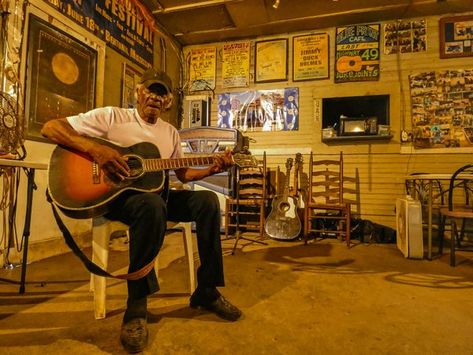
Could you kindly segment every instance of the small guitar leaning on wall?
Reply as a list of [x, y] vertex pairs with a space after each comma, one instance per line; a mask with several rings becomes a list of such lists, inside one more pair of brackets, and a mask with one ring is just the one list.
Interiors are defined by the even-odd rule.
[[[98, 216], [107, 212], [107, 205], [121, 193], [127, 190], [147, 192], [159, 192], [164, 188], [165, 180], [165, 170], [172, 170], [184, 167], [212, 165], [214, 161], [214, 156], [195, 157], [170, 159], [161, 159], [158, 148], [151, 143], [143, 142], [127, 147], [118, 146], [108, 141], [97, 138], [91, 138], [102, 144], [113, 148], [128, 158], [127, 163], [130, 169], [130, 176], [121, 181], [112, 180], [101, 170], [96, 162], [88, 155], [70, 148], [58, 145], [53, 152], [49, 164], [49, 177], [48, 186], [50, 195], [54, 203], [67, 215], [74, 218], [89, 218]], [[255, 158], [248, 154], [241, 154], [237, 153], [232, 156], [235, 164], [239, 166], [256, 166]]]
[[293, 159], [288, 157], [286, 164], [286, 180], [283, 195], [274, 198], [272, 204], [272, 209], [267, 219], [266, 218], [265, 229], [266, 233], [272, 238], [278, 240], [291, 240], [297, 238], [301, 230], [301, 223], [297, 211], [297, 199], [293, 196], [289, 196], [289, 187], [290, 173], [293, 163]]

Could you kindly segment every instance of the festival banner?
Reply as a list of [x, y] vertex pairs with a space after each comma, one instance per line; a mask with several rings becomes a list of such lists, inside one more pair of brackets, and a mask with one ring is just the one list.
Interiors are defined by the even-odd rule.
[[189, 76], [190, 86], [190, 91], [196, 91], [211, 90], [215, 89], [216, 75], [216, 47], [212, 46], [200, 47], [191, 49], [190, 56]]
[[293, 37], [293, 81], [297, 81], [323, 79], [329, 78], [329, 37], [327, 33], [318, 33], [320, 34], [315, 34], [296, 36]]
[[239, 87], [248, 87], [250, 74], [249, 75], [250, 55], [250, 42], [239, 42], [235, 43], [226, 43], [223, 45], [222, 58], [222, 84], [224, 88]]
[[153, 67], [154, 22], [151, 16], [143, 5], [136, 0], [43, 0], [48, 4], [78, 24], [106, 42], [111, 47], [115, 49], [137, 64], [144, 68]]
[[336, 32], [336, 48], [335, 59], [336, 63], [335, 70], [335, 83], [362, 81], [372, 81], [379, 80], [380, 53], [379, 49], [380, 29], [380, 24], [367, 24], [365, 25], [355, 25], [343, 27], [337, 27]]

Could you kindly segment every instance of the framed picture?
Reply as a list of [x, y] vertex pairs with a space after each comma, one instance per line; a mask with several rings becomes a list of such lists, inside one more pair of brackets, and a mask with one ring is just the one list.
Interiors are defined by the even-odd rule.
[[95, 106], [95, 92], [97, 51], [81, 42], [72, 34], [62, 31], [36, 16], [30, 14], [27, 53], [26, 107], [27, 131], [26, 137], [33, 140], [48, 141], [40, 135], [41, 127], [50, 119], [65, 117], [88, 111]]
[[473, 15], [468, 15], [464, 16], [447, 17], [439, 19], [440, 49], [440, 58], [444, 59], [447, 58], [464, 57], [473, 56]]
[[319, 34], [302, 35], [293, 37], [293, 81], [325, 79], [329, 79], [329, 35], [326, 33], [317, 33]]
[[256, 42], [255, 47], [255, 82], [260, 83], [266, 82], [283, 81], [287, 80], [287, 74], [288, 68], [287, 64], [288, 60], [288, 54], [287, 50], [288, 44], [288, 39], [276, 39], [274, 40], [268, 40]]
[[123, 62], [122, 86], [122, 99], [121, 106], [124, 108], [135, 108], [136, 104], [135, 89], [137, 85], [142, 74], [131, 66]]

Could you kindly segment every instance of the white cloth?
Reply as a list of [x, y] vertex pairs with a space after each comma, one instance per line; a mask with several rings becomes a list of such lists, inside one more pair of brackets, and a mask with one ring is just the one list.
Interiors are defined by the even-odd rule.
[[115, 144], [126, 147], [142, 142], [150, 142], [158, 147], [161, 157], [165, 159], [182, 157], [181, 143], [178, 131], [175, 127], [159, 118], [156, 123], [151, 124], [143, 120], [139, 115], [136, 109], [128, 109], [116, 107], [102, 107], [74, 116], [67, 117], [68, 121], [71, 125], [79, 134], [87, 136], [103, 138], [110, 141]]

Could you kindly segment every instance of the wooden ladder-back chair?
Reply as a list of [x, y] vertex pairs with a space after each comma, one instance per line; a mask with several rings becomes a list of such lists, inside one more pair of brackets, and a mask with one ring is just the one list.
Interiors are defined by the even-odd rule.
[[[310, 154], [309, 169], [309, 183], [307, 195], [307, 199], [304, 209], [304, 240], [306, 245], [309, 233], [313, 232], [319, 235], [324, 234], [335, 234], [341, 237], [344, 237], [348, 247], [350, 246], [350, 231], [351, 209], [350, 203], [346, 202], [343, 197], [344, 192], [343, 185], [343, 153], [341, 152], [338, 160], [314, 160], [313, 153]], [[327, 224], [331, 221], [335, 222], [337, 229], [327, 228]]]
[[239, 240], [243, 239], [262, 244], [267, 244], [260, 240], [243, 237], [241, 233], [256, 231], [260, 239], [264, 236], [265, 213], [267, 194], [267, 187], [266, 180], [267, 176], [266, 159], [266, 155], [264, 152], [262, 161], [258, 163], [258, 166], [250, 167], [238, 167], [236, 173], [237, 183], [235, 196], [226, 200], [225, 219], [225, 237], [228, 237], [230, 229], [234, 228], [236, 238], [232, 253], [233, 255]]
[[[468, 164], [456, 170], [453, 174], [450, 180], [448, 194], [448, 207], [442, 207], [440, 210], [441, 216], [449, 219], [451, 224], [450, 251], [450, 265], [455, 267], [456, 263], [455, 250], [468, 250], [473, 251], [472, 246], [473, 242], [464, 240], [465, 234], [465, 226], [467, 220], [473, 220], [473, 164]], [[442, 219], [440, 231], [440, 240], [439, 249], [442, 254], [445, 225], [445, 219]], [[458, 232], [457, 221], [462, 219], [462, 227]], [[469, 249], [465, 244], [470, 244]]]

